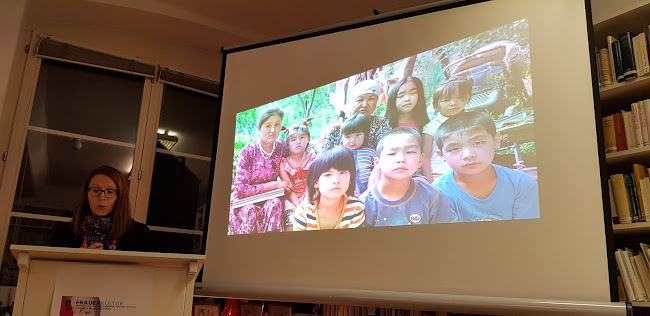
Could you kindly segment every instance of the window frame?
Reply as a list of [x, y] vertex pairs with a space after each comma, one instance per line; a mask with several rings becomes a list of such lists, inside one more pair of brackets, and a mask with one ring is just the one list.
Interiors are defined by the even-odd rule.
[[[20, 86], [18, 100], [12, 126], [4, 171], [1, 175], [0, 182], [0, 245], [6, 247], [11, 217], [29, 218], [60, 222], [67, 222], [72, 218], [66, 217], [12, 211], [21, 168], [28, 131], [44, 132], [64, 136], [71, 133], [53, 131], [31, 126], [29, 124], [32, 113], [35, 94], [42, 64], [44, 58], [36, 55], [36, 49], [41, 37], [52, 37], [34, 30], [31, 36], [22, 79]], [[130, 183], [129, 195], [132, 209], [132, 216], [135, 220], [146, 224], [156, 150], [157, 132], [162, 108], [163, 94], [165, 84], [207, 95], [216, 98], [214, 94], [178, 84], [173, 82], [159, 80], [159, 75], [162, 67], [155, 64], [156, 72], [153, 78], [134, 73], [144, 80], [138, 123], [138, 131], [134, 147], [133, 172]], [[207, 230], [207, 223], [204, 223], [203, 230], [192, 230], [169, 227], [149, 226], [150, 230], [172, 233], [176, 233], [193, 236], [203, 236]], [[167, 154], [205, 160], [215, 158], [176, 152], [163, 152]], [[69, 63], [76, 64], [114, 71], [124, 72], [126, 71], [53, 58], [47, 58]], [[137, 60], [146, 63], [138, 58], [119, 56], [103, 50], [98, 50], [83, 44], [83, 48], [124, 58]], [[74, 45], [78, 44], [58, 38], [56, 40]], [[85, 135], [80, 136], [97, 141], [96, 137]], [[111, 144], [111, 141], [104, 141], [100, 139], [99, 142]], [[0, 254], [0, 261], [4, 254]], [[208, 218], [207, 213], [204, 218]]]

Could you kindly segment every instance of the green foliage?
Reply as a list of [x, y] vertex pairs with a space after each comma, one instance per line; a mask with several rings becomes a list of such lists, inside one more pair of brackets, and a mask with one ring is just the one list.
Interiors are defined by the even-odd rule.
[[[535, 156], [536, 154], [534, 143], [535, 142], [528, 142], [520, 144], [520, 152], [523, 154]], [[497, 154], [500, 155], [510, 155], [514, 154], [514, 149], [511, 145], [507, 147], [501, 148], [497, 150]]]
[[[415, 62], [413, 75], [421, 79], [424, 86], [424, 94], [428, 112], [431, 117], [433, 112], [432, 98], [435, 91], [444, 80], [443, 72], [444, 68], [449, 61], [465, 57], [480, 48], [488, 44], [505, 39], [516, 41], [529, 61], [529, 48], [528, 25], [527, 20], [523, 19], [494, 29], [486, 31], [428, 51], [418, 54]], [[234, 168], [240, 152], [244, 146], [258, 139], [256, 123], [258, 113], [262, 109], [269, 106], [279, 106], [284, 112], [283, 125], [288, 127], [303, 120], [306, 115], [304, 109], [311, 101], [314, 92], [313, 103], [309, 113], [313, 118], [310, 128], [312, 142], [317, 140], [329, 126], [339, 121], [334, 105], [330, 101], [330, 93], [339, 92], [335, 82], [317, 88], [300, 93], [303, 100], [297, 95], [289, 96], [283, 99], [236, 114], [236, 122], [235, 147], [233, 161]], [[381, 67], [385, 77], [379, 80], [392, 80], [401, 78], [404, 60], [397, 60]], [[534, 142], [522, 144], [522, 152], [534, 154]], [[386, 104], [380, 104], [375, 111], [375, 115], [383, 116], [386, 109]], [[488, 82], [497, 81], [502, 78], [502, 74], [488, 76]], [[530, 69], [529, 62], [525, 62], [524, 77], [529, 76]], [[494, 119], [498, 119], [502, 114], [498, 115], [490, 114]]]

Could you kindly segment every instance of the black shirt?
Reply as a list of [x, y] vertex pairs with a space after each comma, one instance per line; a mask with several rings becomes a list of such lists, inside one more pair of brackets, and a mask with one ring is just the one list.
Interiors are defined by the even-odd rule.
[[[149, 228], [143, 224], [132, 220], [132, 224], [130, 230], [126, 232], [123, 236], [117, 239], [116, 245], [116, 250], [131, 251], [151, 251], [150, 232]], [[80, 248], [83, 243], [84, 235], [75, 235], [71, 223], [59, 223], [55, 228], [53, 235], [50, 241], [50, 246], [57, 247]]]

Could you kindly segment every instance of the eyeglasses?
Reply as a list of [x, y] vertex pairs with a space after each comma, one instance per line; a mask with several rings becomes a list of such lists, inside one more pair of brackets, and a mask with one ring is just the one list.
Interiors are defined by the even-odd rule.
[[113, 198], [117, 196], [117, 189], [107, 189], [103, 190], [99, 188], [94, 187], [90, 187], [89, 189], [88, 187], [88, 194], [93, 197], [99, 197], [103, 191], [106, 198]]

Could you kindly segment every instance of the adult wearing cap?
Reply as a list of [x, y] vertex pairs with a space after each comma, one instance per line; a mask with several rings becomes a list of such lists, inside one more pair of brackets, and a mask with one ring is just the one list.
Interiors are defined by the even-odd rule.
[[[379, 86], [377, 82], [373, 80], [367, 80], [358, 83], [352, 88], [349, 97], [349, 101], [345, 106], [344, 110], [346, 117], [359, 113], [363, 114], [370, 120], [371, 126], [370, 135], [365, 135], [368, 139], [368, 146], [375, 149], [379, 140], [388, 132], [392, 129], [385, 118], [373, 114], [377, 106], [379, 95]], [[341, 144], [341, 137], [340, 124], [337, 123], [329, 127], [323, 134], [320, 139], [321, 145], [321, 151], [330, 149]]]

